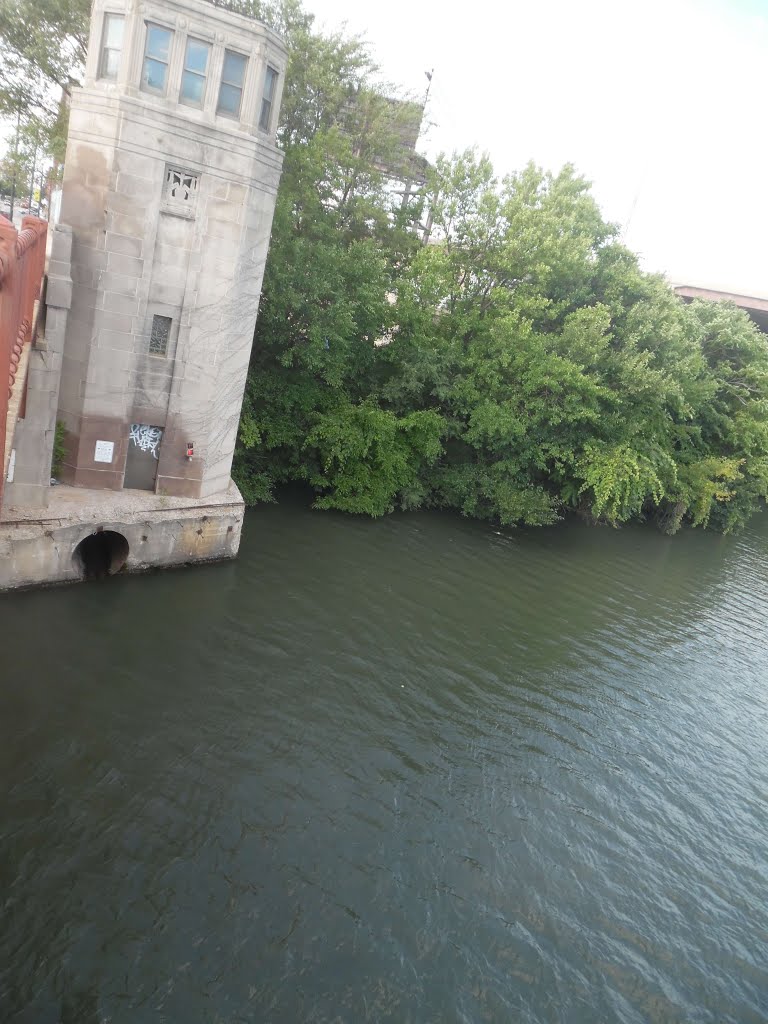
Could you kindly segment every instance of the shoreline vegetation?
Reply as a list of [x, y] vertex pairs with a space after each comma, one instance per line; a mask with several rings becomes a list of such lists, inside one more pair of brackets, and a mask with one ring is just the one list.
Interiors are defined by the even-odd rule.
[[[763, 504], [768, 492], [768, 340], [736, 306], [699, 301], [684, 305], [660, 277], [643, 272], [636, 256], [621, 244], [619, 228], [605, 221], [587, 183], [570, 165], [550, 174], [532, 164], [515, 174], [498, 176], [487, 157], [473, 151], [438, 157], [432, 166], [404, 151], [402, 143], [415, 103], [393, 103], [362, 40], [318, 31], [299, 0], [216, 0], [270, 24], [286, 38], [291, 53], [277, 140], [286, 152], [232, 474], [249, 504], [272, 499], [276, 486], [297, 481], [314, 489], [314, 507], [379, 517], [395, 509], [442, 508], [509, 526], [551, 524], [570, 514], [613, 525], [647, 519], [669, 534], [688, 524], [729, 532], [741, 527]], [[24, 89], [34, 78], [46, 98], [81, 74], [88, 15], [85, 0], [63, 10], [58, 0], [15, 0], [0, 20], [0, 34], [8, 58], [0, 75], [0, 112], [20, 124], [13, 174], [20, 173], [27, 138], [52, 154], [61, 149], [63, 103], [47, 104]], [[51, 30], [33, 38], [19, 30], [30, 15]]]
[[[488, 158], [473, 151], [441, 157], [426, 171], [426, 183], [406, 200], [380, 168], [398, 147], [398, 125], [375, 83], [377, 74], [360, 40], [316, 35], [299, 5], [282, 5], [292, 57], [283, 102], [281, 134], [285, 157], [233, 473], [248, 503], [273, 499], [274, 487], [294, 480], [314, 488], [314, 507], [379, 517], [395, 509], [445, 508], [504, 525], [549, 525], [568, 515], [612, 525], [647, 519], [669, 534], [688, 524], [729, 532], [741, 527], [763, 503], [768, 489], [768, 342], [742, 309], [701, 300], [684, 305], [660, 276], [645, 273], [619, 239], [619, 228], [605, 221], [586, 181], [569, 165], [555, 175], [530, 165], [517, 174], [498, 177]], [[430, 223], [429, 244], [420, 228]]]

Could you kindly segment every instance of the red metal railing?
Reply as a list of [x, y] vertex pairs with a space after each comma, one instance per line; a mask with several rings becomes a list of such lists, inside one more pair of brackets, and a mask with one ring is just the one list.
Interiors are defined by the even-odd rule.
[[47, 222], [31, 216], [22, 218], [22, 228], [19, 233], [8, 220], [0, 215], [0, 506], [5, 481], [6, 443], [6, 427], [9, 401], [16, 383], [16, 376], [24, 345], [32, 340], [35, 302], [40, 296], [45, 264]]

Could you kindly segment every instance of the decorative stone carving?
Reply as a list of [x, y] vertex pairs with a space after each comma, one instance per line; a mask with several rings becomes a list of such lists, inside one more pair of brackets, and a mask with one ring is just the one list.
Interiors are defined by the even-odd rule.
[[199, 181], [199, 176], [196, 172], [180, 170], [176, 168], [168, 167], [166, 172], [165, 187], [165, 201], [177, 204], [192, 204], [197, 196]]

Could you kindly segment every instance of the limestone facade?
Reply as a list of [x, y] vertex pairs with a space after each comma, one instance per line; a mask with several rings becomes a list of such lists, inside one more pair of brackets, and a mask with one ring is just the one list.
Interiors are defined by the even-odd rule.
[[264, 25], [202, 0], [94, 0], [85, 84], [73, 93], [60, 222], [72, 229], [72, 292], [63, 348], [58, 417], [68, 430], [64, 482], [91, 488], [137, 487], [169, 495], [204, 498], [227, 490], [282, 160], [274, 138], [287, 57], [283, 42]]

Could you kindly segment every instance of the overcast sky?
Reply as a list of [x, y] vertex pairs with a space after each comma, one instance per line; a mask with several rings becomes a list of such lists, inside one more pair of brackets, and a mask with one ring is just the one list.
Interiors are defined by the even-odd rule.
[[349, 31], [366, 36], [385, 77], [422, 97], [427, 84], [424, 70], [435, 68], [427, 116], [434, 122], [420, 148], [428, 155], [475, 145], [489, 153], [499, 174], [518, 169], [530, 159], [552, 171], [570, 161], [594, 183], [594, 193], [606, 216], [622, 226], [626, 243], [641, 255], [646, 268], [663, 272], [677, 283], [708, 285], [768, 297], [768, 28], [768, 0], [478, 0], [463, 4], [426, 0], [304, 0], [320, 25], [333, 30], [345, 23]]

